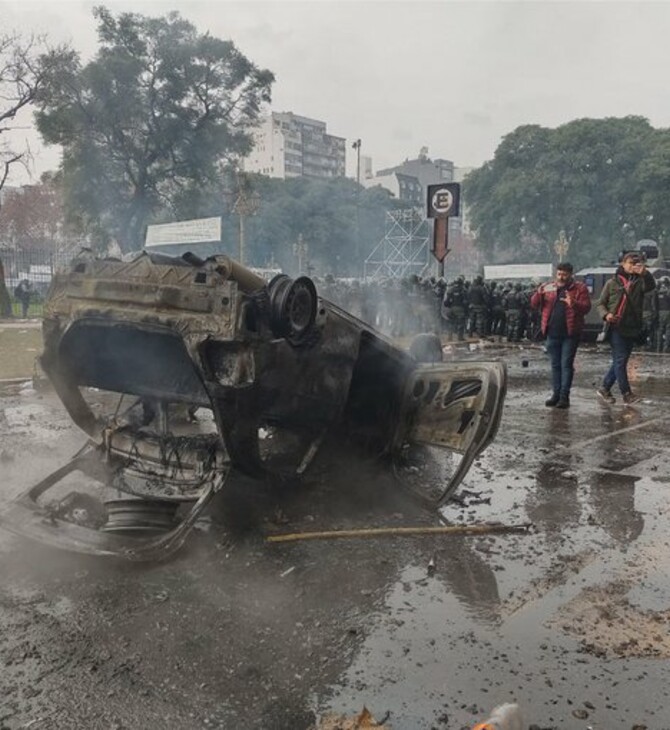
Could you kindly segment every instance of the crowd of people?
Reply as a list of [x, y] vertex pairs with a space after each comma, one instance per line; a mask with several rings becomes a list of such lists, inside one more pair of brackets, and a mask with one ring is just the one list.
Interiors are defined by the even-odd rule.
[[[511, 342], [541, 339], [540, 314], [530, 306], [531, 298], [540, 282], [485, 281], [481, 275], [468, 280], [462, 275], [447, 283], [443, 278], [412, 276], [401, 279], [366, 280], [336, 279], [330, 276], [315, 280], [319, 294], [385, 333], [395, 337], [409, 336], [421, 332], [434, 332], [444, 334], [451, 340], [463, 340], [467, 337], [494, 337]], [[658, 287], [645, 294], [643, 310], [644, 330], [647, 339], [641, 346], [651, 351], [670, 353], [670, 278], [664, 277], [658, 283]]]
[[337, 280], [330, 276], [315, 280], [319, 294], [385, 333], [395, 337], [409, 336], [421, 332], [444, 333], [449, 340], [463, 340], [467, 337], [497, 337], [512, 342], [519, 342], [524, 339], [536, 339], [539, 333], [539, 315], [530, 309], [530, 298], [538, 282], [529, 283], [485, 281], [481, 275], [468, 280], [462, 275], [449, 282], [441, 278], [412, 276], [401, 279], [387, 279], [379, 281]]

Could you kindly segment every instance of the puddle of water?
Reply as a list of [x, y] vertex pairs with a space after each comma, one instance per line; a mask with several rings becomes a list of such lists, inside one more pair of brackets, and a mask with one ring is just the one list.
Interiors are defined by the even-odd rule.
[[444, 655], [453, 652], [456, 636], [461, 636], [465, 626], [474, 626], [464, 609], [438, 578], [427, 578], [425, 568], [409, 565], [401, 574], [399, 580], [388, 594], [384, 611], [373, 618], [373, 627], [359, 656], [345, 672], [333, 690], [333, 698], [328, 704], [350, 714], [360, 709], [361, 697], [365, 697], [365, 705], [378, 717], [391, 711], [391, 725], [408, 729], [431, 727], [435, 718], [436, 698], [444, 694], [447, 675], [443, 661]]
[[[452, 587], [436, 576], [427, 580], [422, 566], [407, 566], [387, 596], [384, 611], [372, 617], [373, 626], [356, 658], [335, 684], [313, 702], [321, 710], [352, 714], [360, 709], [361, 698], [377, 718], [390, 711], [389, 723], [404, 730], [427, 730], [434, 727], [470, 727], [499, 703], [516, 701], [522, 706], [527, 723], [564, 728], [576, 727], [572, 711], [587, 701], [596, 708], [589, 711], [589, 723], [593, 728], [624, 727], [622, 718], [645, 719], [651, 728], [665, 710], [664, 687], [670, 673], [665, 665], [647, 661], [609, 662], [587, 654], [575, 654], [575, 642], [543, 627], [544, 611], [530, 612], [489, 626], [475, 619], [452, 591]], [[644, 692], [626, 691], [624, 700], [614, 686], [631, 681], [635, 675], [645, 677]], [[551, 605], [559, 605], [566, 598], [554, 595]]]
[[[642, 577], [641, 583], [632, 585], [628, 600], [643, 611], [669, 610], [670, 580], [662, 574], [668, 559], [649, 557], [650, 546], [666, 542], [664, 510], [670, 511], [670, 492], [660, 484], [668, 462], [665, 429], [654, 426], [608, 438], [607, 433], [662, 414], [658, 409], [636, 415], [612, 410], [594, 421], [592, 399], [583, 398], [582, 409], [592, 415], [587, 427], [579, 412], [557, 418], [539, 408], [530, 415], [535, 428], [514, 409], [523, 399], [516, 397], [494, 444], [478, 459], [462, 486], [491, 498], [490, 504], [479, 503], [471, 508], [448, 504], [441, 512], [449, 522], [533, 522], [537, 532], [526, 536], [504, 535], [449, 542], [452, 560], [448, 566], [438, 554], [433, 578], [427, 578], [424, 566], [408, 566], [387, 596], [384, 612], [373, 617], [371, 630], [349, 669], [317, 701], [334, 711], [352, 713], [360, 708], [361, 697], [377, 717], [390, 710], [389, 724], [411, 730], [435, 727], [470, 727], [500, 702], [519, 701], [529, 723], [565, 728], [578, 726], [572, 711], [587, 701], [595, 706], [583, 727], [631, 727], [637, 722], [652, 727], [670, 727], [666, 685], [670, 676], [668, 664], [645, 659], [609, 660], [584, 652], [579, 639], [548, 623], [566, 603], [581, 595], [585, 588]], [[617, 455], [620, 471], [592, 471]], [[644, 691], [629, 683], [636, 677], [644, 678]], [[563, 442], [571, 448], [562, 452], [554, 448]]]

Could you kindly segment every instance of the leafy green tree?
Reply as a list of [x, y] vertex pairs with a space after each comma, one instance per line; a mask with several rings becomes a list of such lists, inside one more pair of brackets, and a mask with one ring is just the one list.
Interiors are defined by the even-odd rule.
[[663, 237], [660, 191], [670, 178], [670, 162], [664, 142], [668, 134], [654, 130], [646, 119], [633, 116], [622, 118], [586, 119], [574, 120], [553, 130], [534, 125], [521, 126], [504, 137], [492, 160], [468, 176], [464, 185], [464, 196], [479, 243], [492, 260], [523, 261], [555, 260], [554, 243], [563, 230], [570, 245], [568, 258], [579, 265], [611, 259], [621, 247], [643, 236]]
[[46, 142], [63, 145], [62, 173], [66, 205], [70, 216], [84, 229], [97, 235], [102, 244], [114, 237], [123, 251], [141, 248], [147, 220], [158, 211], [176, 209], [185, 198], [198, 203], [203, 192], [215, 184], [223, 163], [251, 151], [251, 130], [257, 122], [262, 103], [269, 101], [273, 74], [256, 67], [229, 41], [197, 33], [194, 26], [175, 12], [156, 18], [126, 12], [114, 17], [105, 7], [97, 7], [93, 12], [98, 21], [99, 49], [94, 59], [84, 67], [74, 54], [67, 69], [51, 76], [49, 85], [38, 97], [40, 109], [36, 116], [38, 128]]
[[670, 254], [670, 206], [668, 202], [668, 191], [670, 191], [670, 129], [655, 130], [645, 156], [638, 166], [635, 184], [640, 191], [639, 212], [635, 222], [639, 238], [654, 238], [664, 245], [663, 252], [666, 256]]

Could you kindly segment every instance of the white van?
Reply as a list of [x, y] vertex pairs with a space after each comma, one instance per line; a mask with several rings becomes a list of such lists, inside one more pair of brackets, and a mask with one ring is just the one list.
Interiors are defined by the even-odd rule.
[[[598, 312], [596, 305], [606, 281], [614, 276], [618, 267], [614, 265], [583, 268], [575, 274], [575, 279], [584, 282], [588, 288], [592, 304], [591, 311], [586, 315], [583, 336], [583, 340], [594, 340], [602, 328], [602, 321]], [[649, 270], [657, 281], [664, 276], [670, 276], [670, 269], [658, 266], [649, 266]]]

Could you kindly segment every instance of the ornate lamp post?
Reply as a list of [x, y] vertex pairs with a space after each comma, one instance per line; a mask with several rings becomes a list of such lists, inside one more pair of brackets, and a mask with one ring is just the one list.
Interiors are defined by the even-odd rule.
[[309, 249], [308, 243], [304, 239], [302, 233], [299, 233], [297, 241], [293, 245], [293, 251], [298, 260], [298, 274], [303, 273], [303, 260], [307, 260]]
[[559, 258], [559, 263], [563, 263], [563, 258], [567, 253], [569, 249], [569, 243], [566, 237], [565, 230], [560, 230], [558, 238], [554, 243], [554, 250]]

